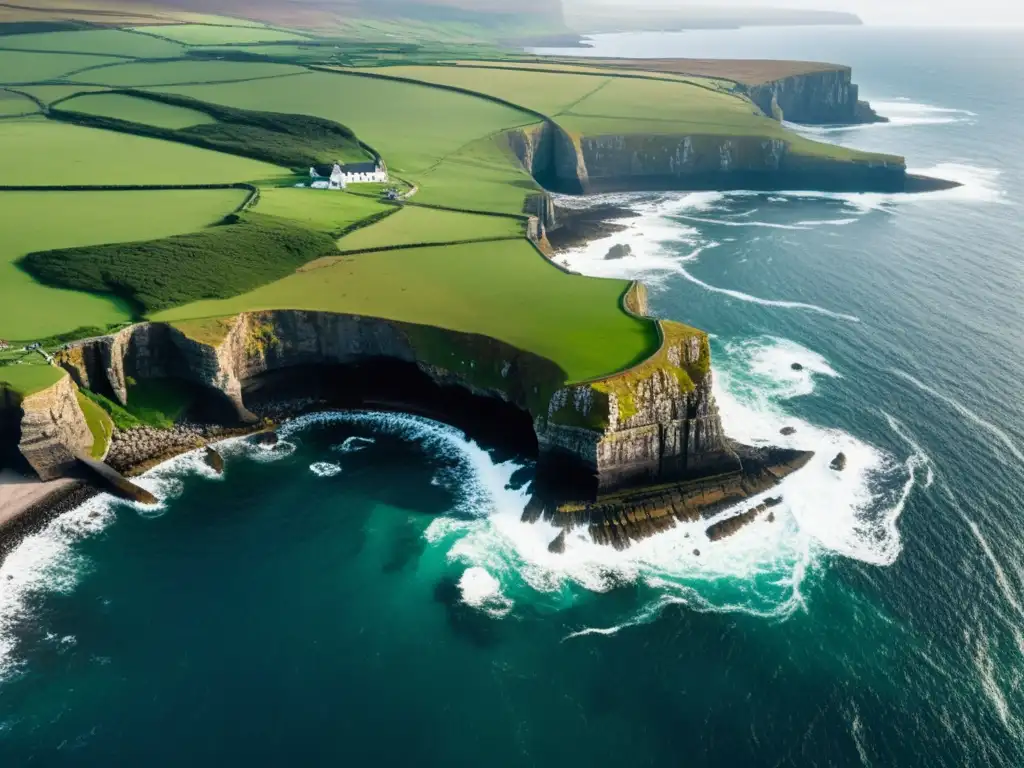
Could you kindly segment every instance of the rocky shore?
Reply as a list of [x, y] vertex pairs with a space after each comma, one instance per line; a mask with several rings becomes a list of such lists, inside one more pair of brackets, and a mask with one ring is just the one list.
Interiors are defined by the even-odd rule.
[[[115, 431], [105, 464], [126, 477], [136, 477], [161, 464], [181, 455], [221, 440], [272, 430], [289, 419], [310, 412], [324, 409], [327, 404], [312, 398], [303, 398], [294, 400], [265, 402], [252, 408], [261, 418], [261, 422], [255, 426], [231, 427], [215, 424], [184, 421], [169, 429], [143, 427]], [[77, 508], [105, 491], [102, 482], [87, 473], [81, 473], [81, 477], [60, 488], [0, 525], [0, 563], [25, 538], [39, 532], [58, 517]], [[213, 467], [224, 467], [218, 453], [210, 448], [205, 461]]]

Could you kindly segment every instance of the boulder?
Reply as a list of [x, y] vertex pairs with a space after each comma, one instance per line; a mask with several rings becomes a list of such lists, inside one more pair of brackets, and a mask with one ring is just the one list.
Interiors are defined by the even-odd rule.
[[780, 429], [780, 434], [784, 436], [790, 436], [797, 433], [796, 428], [789, 426]]
[[830, 465], [830, 468], [835, 471], [840, 472], [844, 471], [847, 465], [847, 458], [845, 453], [840, 452], [833, 460]]
[[206, 464], [218, 474], [223, 474], [224, 470], [224, 461], [222, 456], [215, 450], [207, 445], [205, 451], [204, 460]]
[[699, 556], [701, 555], [701, 551], [698, 549], [694, 549], [693, 552], [694, 556], [700, 557]]
[[566, 546], [566, 531], [564, 530], [548, 545], [548, 552], [556, 554], [564, 554]]
[[615, 260], [624, 258], [632, 255], [632, 250], [630, 245], [626, 244], [617, 244], [612, 246], [605, 257], [606, 260]]
[[793, 363], [790, 368], [794, 371], [802, 371], [804, 370], [804, 366], [802, 364], [798, 363]]

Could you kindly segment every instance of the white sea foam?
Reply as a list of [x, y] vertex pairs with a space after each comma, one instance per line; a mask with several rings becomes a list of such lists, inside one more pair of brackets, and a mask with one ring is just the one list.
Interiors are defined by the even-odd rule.
[[325, 478], [334, 477], [342, 473], [342, 467], [337, 464], [326, 462], [317, 462], [309, 466], [310, 471], [319, 477]]
[[[883, 566], [893, 564], [902, 549], [897, 522], [928, 458], [916, 450], [902, 463], [878, 449], [842, 431], [822, 428], [787, 416], [782, 406], [787, 399], [813, 393], [816, 375], [834, 378], [839, 376], [822, 357], [791, 342], [764, 337], [760, 341], [726, 344], [722, 354], [716, 356], [715, 393], [726, 432], [734, 439], [750, 445], [773, 445], [816, 452], [814, 460], [802, 471], [786, 479], [777, 491], [785, 500], [785, 506], [798, 523], [801, 533], [811, 536], [823, 548], [863, 562]], [[841, 474], [830, 469], [830, 462], [840, 451], [847, 456], [847, 467]], [[806, 370], [785, 372], [786, 360], [803, 364]], [[783, 426], [797, 429], [792, 436], [779, 435]]]
[[726, 219], [714, 219], [701, 217], [697, 217], [690, 215], [681, 215], [680, 218], [697, 223], [711, 224], [716, 226], [758, 228], [762, 228], [788, 230], [808, 230], [817, 222], [809, 222], [793, 224], [784, 224], [768, 222], [754, 221], [738, 221]]
[[740, 291], [718, 287], [701, 280], [693, 275], [683, 267], [679, 265], [678, 272], [684, 278], [710, 292], [721, 294], [742, 301], [768, 307], [803, 310], [851, 322], [860, 322], [860, 319], [856, 316], [834, 311], [809, 303], [760, 298]]
[[[783, 495], [784, 503], [775, 510], [775, 523], [763, 518], [725, 541], [712, 543], [706, 538], [707, 521], [681, 525], [621, 552], [594, 544], [583, 529], [568, 534], [564, 554], [551, 554], [546, 547], [560, 530], [546, 523], [524, 524], [519, 520], [528, 494], [506, 487], [515, 465], [494, 465], [486, 454], [464, 442], [471, 471], [489, 474], [486, 515], [471, 520], [441, 517], [428, 528], [427, 537], [434, 545], [447, 547], [449, 559], [471, 568], [478, 567], [499, 578], [507, 593], [516, 583], [558, 606], [571, 602], [572, 589], [604, 592], [624, 583], [641, 583], [655, 595], [652, 601], [611, 628], [586, 627], [566, 638], [609, 633], [655, 618], [665, 606], [678, 603], [699, 611], [742, 612], [772, 618], [783, 618], [804, 607], [801, 584], [830, 551], [878, 565], [894, 563], [901, 546], [896, 524], [923, 463], [921, 456], [901, 462], [843, 432], [822, 429], [787, 416], [780, 405], [788, 399], [812, 393], [816, 377], [838, 378], [839, 374], [822, 357], [792, 342], [766, 337], [756, 342], [725, 345], [729, 351], [718, 356], [716, 394], [727, 433], [754, 445], [772, 444], [818, 451], [812, 463], [767, 495]], [[828, 467], [832, 458], [842, 450], [848, 456], [847, 470], [839, 474]], [[797, 434], [785, 438], [778, 433], [783, 426], [797, 426]], [[801, 372], [783, 369], [796, 360], [805, 366]]]
[[[630, 220], [625, 231], [593, 241], [558, 256], [557, 260], [574, 270], [590, 276], [626, 279], [643, 279], [656, 286], [666, 275], [676, 274], [710, 292], [728, 296], [733, 299], [768, 307], [805, 311], [851, 322], [860, 322], [858, 317], [809, 303], [759, 297], [744, 292], [712, 285], [692, 274], [686, 266], [697, 261], [707, 251], [719, 247], [721, 243], [705, 238], [697, 228], [682, 223], [679, 218], [688, 218], [694, 223], [723, 223], [729, 226], [776, 226], [769, 223], [724, 221], [702, 217], [683, 216], [684, 212], [695, 210], [709, 211], [726, 196], [722, 193], [691, 193], [680, 196], [663, 198], [653, 203], [635, 204], [634, 208], [641, 213], [640, 218]], [[623, 258], [610, 260], [606, 257], [612, 245], [629, 245], [632, 255]], [[787, 225], [778, 225], [782, 228], [792, 228]]]
[[18, 672], [15, 631], [18, 623], [28, 618], [29, 604], [33, 596], [44, 592], [66, 594], [73, 590], [88, 563], [85, 558], [75, 552], [74, 546], [80, 540], [103, 531], [114, 519], [109, 497], [97, 497], [71, 512], [64, 514], [49, 524], [41, 531], [24, 539], [6, 558], [0, 566], [0, 682]]
[[353, 436], [348, 438], [339, 445], [333, 447], [333, 450], [343, 453], [352, 453], [364, 450], [375, 443], [375, 439], [356, 436]]
[[888, 122], [830, 126], [809, 126], [790, 123], [786, 123], [787, 127], [811, 138], [841, 134], [849, 134], [862, 131], [871, 131], [927, 125], [972, 124], [976, 122], [977, 114], [968, 110], [941, 107], [900, 98], [896, 99], [871, 100], [872, 105], [880, 115], [888, 118]]
[[459, 582], [463, 603], [479, 609], [497, 618], [503, 617], [511, 611], [514, 603], [502, 594], [501, 583], [484, 568], [478, 567], [470, 567], [464, 572]]
[[[911, 375], [893, 368], [890, 372], [922, 391], [946, 404], [964, 417], [996, 438], [1018, 462], [1024, 463], [1024, 453], [1014, 440], [1001, 428], [983, 418], [963, 404], [951, 397], [922, 382]], [[997, 459], [1003, 463], [1010, 465], [1002, 451], [993, 451]]]
[[[145, 518], [158, 517], [166, 513], [169, 500], [179, 495], [184, 488], [183, 477], [196, 474], [210, 481], [220, 481], [224, 478], [207, 465], [204, 459], [204, 451], [200, 449], [178, 456], [133, 479], [134, 483], [154, 494], [158, 500], [157, 505], [145, 505], [118, 499], [108, 494], [100, 494], [48, 524], [43, 530], [24, 539], [9, 553], [0, 566], [0, 681], [17, 672], [13, 631], [18, 622], [29, 619], [29, 602], [33, 595], [44, 593], [69, 594], [89, 567], [89, 561], [75, 551], [79, 541], [101, 532], [115, 521], [118, 510], [131, 511]], [[217, 445], [222, 454], [229, 455], [234, 439]], [[71, 641], [62, 637], [57, 644], [66, 645]]]

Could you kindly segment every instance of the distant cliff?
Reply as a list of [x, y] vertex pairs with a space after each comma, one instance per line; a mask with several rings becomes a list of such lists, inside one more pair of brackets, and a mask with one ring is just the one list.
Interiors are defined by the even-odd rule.
[[797, 152], [788, 140], [741, 136], [707, 135], [626, 134], [573, 136], [552, 122], [513, 131], [509, 136], [511, 147], [526, 169], [548, 190], [572, 194], [587, 194], [620, 191], [691, 190], [811, 190], [845, 192], [903, 192], [907, 186], [907, 168], [902, 158], [883, 156], [845, 159]]
[[812, 125], [837, 125], [887, 122], [886, 118], [879, 116], [867, 102], [859, 99], [859, 86], [852, 82], [852, 70], [846, 66], [795, 75], [771, 82], [748, 86], [748, 92], [751, 99], [767, 116], [780, 117], [791, 122]]

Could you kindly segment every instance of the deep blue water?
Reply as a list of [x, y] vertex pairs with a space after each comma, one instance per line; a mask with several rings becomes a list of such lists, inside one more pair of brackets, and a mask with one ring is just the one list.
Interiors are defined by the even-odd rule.
[[[627, 198], [642, 214], [627, 232], [567, 257], [582, 272], [645, 278], [655, 311], [714, 333], [716, 387], [727, 429], [738, 438], [816, 448], [819, 460], [787, 482], [779, 517], [713, 546], [683, 527], [621, 554], [572, 538], [563, 558], [546, 553], [553, 530], [519, 524], [530, 467], [498, 460], [448, 427], [402, 416], [352, 415], [295, 424], [273, 454], [231, 443], [225, 479], [210, 478], [193, 459], [178, 460], [146, 480], [167, 500], [156, 515], [99, 500], [27, 541], [0, 568], [0, 765], [396, 764], [525, 766], [638, 765], [1018, 766], [1024, 763], [1024, 445], [1020, 244], [1024, 241], [1024, 50], [1009, 33], [876, 30], [870, 28], [619, 36], [600, 40], [596, 54], [815, 58], [852, 64], [863, 90], [893, 124], [827, 132], [827, 140], [907, 155], [911, 167], [966, 182], [961, 190], [915, 198], [821, 195], [658, 195]], [[633, 258], [606, 263], [603, 253], [620, 240], [633, 245]], [[841, 477], [826, 468], [838, 449], [851, 458]]]

